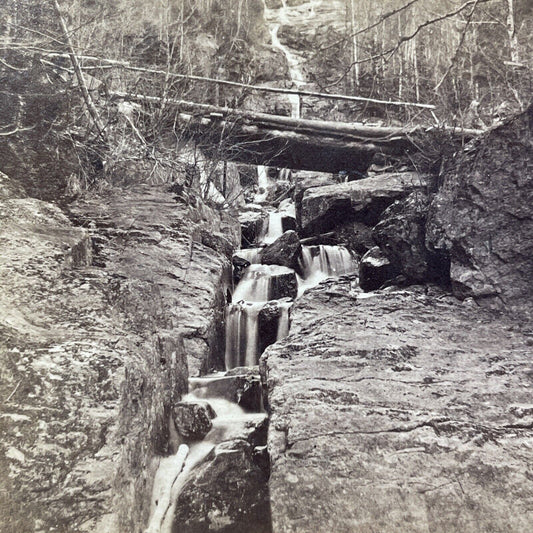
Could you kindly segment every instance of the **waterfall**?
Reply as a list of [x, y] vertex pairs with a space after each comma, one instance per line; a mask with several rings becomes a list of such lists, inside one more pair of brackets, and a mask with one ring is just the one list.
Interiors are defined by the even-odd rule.
[[283, 213], [277, 211], [269, 213], [268, 225], [265, 234], [261, 237], [261, 242], [265, 244], [271, 244], [282, 235], [283, 231], [282, 222], [283, 217]]
[[[293, 270], [284, 266], [252, 264], [245, 269], [243, 277], [235, 289], [232, 299], [232, 303], [226, 307], [226, 326], [225, 361], [226, 369], [242, 366], [253, 366], [257, 364], [260, 353], [259, 323], [261, 310], [265, 309], [269, 328], [272, 328], [271, 306], [267, 311], [267, 305], [272, 304], [279, 312], [275, 336], [271, 342], [282, 339], [288, 334], [289, 326], [289, 309], [292, 304], [291, 299], [276, 300], [284, 294], [280, 294], [280, 279], [282, 287], [286, 279], [294, 278], [295, 274]], [[237, 256], [242, 255], [238, 251]]]
[[293, 274], [293, 270], [283, 266], [273, 265], [252, 264], [245, 269], [243, 277], [236, 288], [232, 298], [233, 302], [247, 301], [248, 302], [266, 302], [271, 299], [275, 299], [272, 294], [274, 279], [284, 276]]
[[341, 246], [320, 245], [316, 246], [302, 246], [302, 256], [301, 267], [305, 278], [311, 277], [318, 272], [328, 276], [338, 276], [354, 272], [357, 265], [354, 259], [348, 250]]
[[247, 261], [251, 264], [256, 264], [260, 263], [261, 255], [261, 248], [249, 248], [247, 249], [242, 249], [237, 252], [233, 257], [238, 257]]
[[293, 304], [293, 301], [288, 301], [284, 302], [280, 302], [279, 306], [281, 314], [279, 320], [276, 338], [276, 341], [279, 341], [283, 339], [288, 336], [289, 332], [290, 325], [289, 318], [289, 311]]
[[225, 360], [226, 368], [229, 369], [242, 366], [253, 366], [257, 364], [258, 350], [258, 315], [263, 306], [262, 302], [257, 303], [241, 301], [237, 303], [229, 305], [226, 312], [226, 339]]
[[257, 167], [258, 183], [258, 188], [260, 192], [256, 193], [254, 198], [254, 202], [260, 204], [265, 202], [268, 196], [268, 191], [271, 184], [270, 180], [268, 176], [268, 167], [261, 165]]
[[357, 271], [357, 263], [348, 250], [342, 246], [319, 245], [317, 246], [302, 246], [302, 258], [300, 262], [300, 270], [303, 274], [303, 278], [298, 278], [298, 295], [300, 296], [308, 289], [317, 285], [322, 281], [333, 276], [337, 277], [343, 275], [353, 273]]
[[265, 413], [247, 413], [237, 404], [222, 398], [209, 398], [208, 402], [204, 400], [194, 390], [182, 398], [182, 402], [199, 403], [208, 403], [214, 411], [216, 416], [212, 421], [212, 428], [202, 441], [193, 442], [189, 446], [182, 444], [176, 454], [161, 459], [154, 481], [152, 492], [150, 520], [145, 533], [172, 533], [176, 503], [191, 474], [195, 467], [204, 462], [216, 445], [222, 442], [241, 437], [247, 427], [252, 427], [260, 423], [265, 417]]

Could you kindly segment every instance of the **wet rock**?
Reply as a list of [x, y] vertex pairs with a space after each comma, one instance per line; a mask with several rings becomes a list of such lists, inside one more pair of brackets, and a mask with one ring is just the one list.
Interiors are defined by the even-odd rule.
[[205, 378], [192, 379], [190, 384], [191, 390], [194, 390], [197, 397], [206, 398], [222, 398], [239, 405], [248, 412], [260, 412], [262, 407], [262, 393], [260, 380], [257, 368], [251, 370], [246, 367], [235, 368], [227, 372], [225, 376]]
[[208, 403], [203, 404], [191, 402], [181, 402], [173, 407], [173, 418], [178, 434], [187, 440], [200, 440], [204, 438], [207, 433], [211, 430], [212, 426], [211, 420], [216, 416], [214, 411]]
[[388, 281], [395, 277], [398, 273], [397, 269], [379, 247], [374, 247], [365, 254], [361, 260], [359, 267], [359, 284], [362, 290], [366, 291], [370, 291], [379, 289]]
[[530, 304], [533, 300], [532, 278], [533, 272], [533, 173], [531, 165], [533, 146], [523, 139], [530, 139], [533, 131], [533, 105], [527, 111], [485, 134], [469, 144], [449, 162], [443, 173], [443, 184], [431, 205], [428, 221], [427, 240], [429, 248], [449, 254], [451, 263], [450, 274], [453, 292], [460, 298], [471, 297], [494, 304], [519, 305], [523, 302]]
[[285, 232], [292, 230], [296, 231], [297, 227], [296, 220], [294, 217], [290, 216], [283, 216], [281, 220], [282, 226], [282, 231]]
[[528, 417], [521, 422], [513, 406], [530, 405], [531, 366], [530, 325], [521, 328], [516, 317], [493, 314], [475, 305], [468, 307], [436, 287], [411, 287], [406, 290], [366, 294], [359, 293], [347, 279], [307, 292], [295, 303], [290, 337], [268, 348], [261, 360], [261, 369], [268, 392], [268, 409], [271, 414], [268, 443], [271, 461], [270, 492], [274, 532], [321, 533], [367, 531], [394, 533], [435, 531], [453, 533], [491, 531], [528, 532], [533, 514], [529, 503], [533, 497], [533, 479], [527, 474], [530, 462], [529, 444], [533, 434]]
[[337, 183], [332, 174], [307, 171], [298, 171], [296, 175], [296, 182], [294, 196], [296, 219], [297, 227], [301, 228], [301, 221], [302, 201], [305, 191], [313, 187], [319, 187], [331, 185], [335, 185]]
[[259, 349], [259, 353], [263, 353], [266, 347], [276, 342], [279, 323], [281, 315], [281, 310], [278, 301], [273, 301], [267, 303], [260, 311], [258, 315], [258, 324], [259, 340], [260, 344]]
[[295, 272], [287, 270], [287, 271], [275, 275], [271, 278], [271, 282], [269, 300], [277, 300], [285, 298], [289, 298], [293, 299], [296, 298], [298, 291], [298, 284]]
[[254, 448], [244, 440], [236, 440], [217, 445], [205, 462], [195, 469], [177, 499], [174, 524], [172, 531], [176, 533], [224, 532], [241, 533], [267, 533], [271, 531], [270, 511], [268, 494], [267, 477], [264, 472], [254, 461]]
[[245, 248], [249, 247], [258, 241], [268, 220], [268, 215], [265, 210], [260, 209], [256, 210], [248, 209], [239, 213], [239, 222], [241, 226], [242, 238], [242, 247]]
[[417, 282], [428, 281], [446, 281], [449, 277], [449, 262], [446, 257], [440, 257], [427, 249], [425, 241], [427, 216], [429, 204], [429, 199], [422, 191], [418, 191], [401, 200], [394, 203], [383, 213], [381, 221], [373, 228], [372, 235], [375, 241], [393, 265], [411, 281]]
[[281, 265], [296, 270], [298, 266], [302, 251], [302, 247], [298, 235], [295, 231], [291, 230], [286, 232], [274, 242], [270, 245], [263, 249], [261, 256], [261, 263], [267, 265]]
[[241, 258], [236, 255], [232, 257], [233, 273], [233, 278], [235, 286], [239, 282], [243, 275], [244, 271], [251, 264], [248, 260]]
[[350, 221], [359, 221], [371, 226], [375, 225], [383, 211], [396, 200], [406, 196], [415, 190], [423, 188], [425, 183], [425, 178], [414, 172], [391, 173], [351, 182], [308, 189], [303, 195], [301, 205], [301, 222], [302, 234], [306, 236], [318, 233], [324, 233]]

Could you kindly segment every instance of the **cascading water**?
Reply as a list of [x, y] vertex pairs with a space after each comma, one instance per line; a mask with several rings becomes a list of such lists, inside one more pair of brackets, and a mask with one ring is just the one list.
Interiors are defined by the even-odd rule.
[[256, 426], [264, 420], [266, 415], [262, 413], [248, 413], [235, 403], [219, 397], [209, 397], [208, 402], [203, 398], [202, 387], [191, 387], [193, 391], [183, 397], [182, 402], [189, 403], [208, 403], [215, 413], [215, 417], [212, 421], [212, 428], [202, 440], [180, 445], [177, 453], [173, 455], [162, 459], [155, 477], [152, 495], [150, 521], [145, 533], [172, 533], [176, 502], [196, 466], [204, 462], [213, 449], [219, 444], [242, 436], [246, 428]]
[[[316, 285], [326, 278], [356, 272], [357, 266], [353, 258], [345, 247], [321, 246], [303, 246], [299, 269], [301, 277], [289, 268], [275, 265], [269, 266], [260, 264], [262, 247], [238, 251], [236, 255], [250, 263], [234, 291], [232, 299], [226, 310], [226, 329], [225, 360], [226, 370], [244, 366], [250, 367], [256, 365], [263, 349], [270, 343], [281, 340], [289, 334], [290, 324], [290, 310], [294, 302], [284, 294], [279, 294], [279, 278], [298, 280], [297, 294], [301, 295], [306, 289]], [[212, 422], [212, 428], [202, 441], [179, 445], [176, 455], [161, 459], [154, 483], [150, 521], [146, 533], [170, 533], [175, 527], [173, 523], [175, 507], [179, 496], [196, 467], [205, 461], [214, 448], [220, 443], [242, 437], [245, 428], [256, 427], [266, 418], [264, 413], [247, 413], [235, 403], [217, 396], [209, 385], [229, 378], [223, 372], [210, 376], [190, 379], [190, 393], [181, 401], [195, 403], [209, 403], [216, 415]], [[282, 51], [287, 59], [293, 83], [298, 88], [305, 84], [304, 75], [299, 66], [299, 58], [279, 41], [278, 32], [281, 24], [289, 24], [289, 8], [286, 1], [282, 0], [283, 7], [278, 13], [278, 19], [271, 28], [272, 45]], [[260, 240], [263, 245], [271, 244], [283, 234], [283, 217], [294, 217], [294, 204], [285, 200], [277, 210], [269, 213], [268, 226], [264, 230]], [[258, 169], [259, 191], [254, 200], [259, 203], [266, 202], [271, 184], [268, 175], [268, 168], [261, 165]], [[292, 94], [289, 99], [293, 118], [300, 118], [300, 97]], [[268, 339], [262, 338], [262, 316], [267, 326]], [[265, 3], [266, 20], [271, 21], [273, 10], [268, 10]], [[312, 9], [322, 1], [315, 0], [309, 3]], [[174, 421], [170, 419], [170, 427], [174, 429]], [[308, 17], [314, 12], [310, 8]], [[296, 296], [296, 290], [291, 296]]]
[[317, 285], [322, 281], [330, 277], [336, 277], [357, 272], [357, 263], [354, 258], [346, 248], [342, 246], [319, 245], [317, 246], [302, 246], [302, 256], [300, 262], [300, 270], [304, 276], [298, 278], [298, 295], [300, 296], [306, 290]]
[[283, 231], [282, 226], [282, 222], [283, 214], [278, 211], [274, 211], [269, 213], [268, 223], [265, 234], [261, 237], [261, 242], [265, 244], [271, 244], [278, 238], [282, 235]]

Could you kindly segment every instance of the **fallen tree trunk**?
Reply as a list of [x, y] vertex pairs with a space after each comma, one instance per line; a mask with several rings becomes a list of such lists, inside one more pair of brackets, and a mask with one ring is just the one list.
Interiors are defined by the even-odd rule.
[[[365, 173], [376, 153], [398, 156], [409, 151], [419, 151], [415, 140], [428, 131], [421, 128], [377, 127], [354, 123], [338, 123], [329, 121], [301, 119], [220, 107], [181, 100], [165, 99], [165, 104], [177, 107], [175, 118], [180, 134], [197, 141], [199, 148], [213, 159], [240, 162], [256, 165], [264, 165], [286, 168], [336, 173], [344, 170]], [[152, 104], [162, 104], [162, 98], [147, 95], [112, 92], [111, 97]], [[459, 130], [448, 127], [447, 132], [458, 141], [467, 140], [478, 134], [479, 130]]]
[[[326, 121], [322, 120], [298, 119], [290, 117], [222, 107], [206, 104], [202, 104], [181, 100], [166, 99], [165, 103], [176, 106], [185, 111], [201, 116], [213, 115], [232, 120], [241, 119], [253, 122], [258, 125], [275, 126], [281, 129], [287, 129], [300, 132], [311, 132], [340, 137], [351, 137], [355, 140], [388, 140], [398, 137], [405, 137], [434, 128], [425, 128], [421, 126], [411, 127], [393, 127], [369, 126], [364, 124]], [[121, 92], [110, 92], [111, 96], [127, 100], [157, 103], [162, 102], [161, 98], [139, 94], [132, 94]], [[444, 130], [457, 137], [471, 138], [484, 132], [482, 130], [447, 127], [443, 127]]]
[[182, 126], [181, 134], [187, 138], [195, 140], [199, 149], [213, 159], [240, 162], [255, 165], [265, 165], [275, 167], [336, 173], [342, 170], [354, 170], [365, 172], [378, 148], [376, 144], [341, 140], [337, 138], [301, 133], [287, 130], [278, 130], [237, 122], [231, 122], [217, 118], [197, 117], [180, 112], [177, 117], [178, 124]]

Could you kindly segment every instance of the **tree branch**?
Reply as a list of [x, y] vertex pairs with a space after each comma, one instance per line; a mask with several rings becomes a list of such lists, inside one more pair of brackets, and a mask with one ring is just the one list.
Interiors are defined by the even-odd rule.
[[52, 2], [59, 20], [67, 48], [69, 52], [68, 54], [72, 63], [81, 93], [91, 117], [100, 135], [104, 141], [106, 140], [105, 127], [101, 119], [87, 87], [78, 59], [75, 53], [71, 39], [65, 22], [61, 12], [58, 0], [52, 0]]

